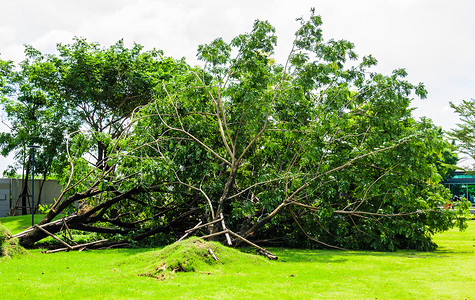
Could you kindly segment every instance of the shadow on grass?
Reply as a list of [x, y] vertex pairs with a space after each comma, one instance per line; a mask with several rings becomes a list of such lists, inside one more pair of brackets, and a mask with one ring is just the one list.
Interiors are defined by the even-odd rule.
[[454, 255], [473, 253], [469, 251], [455, 251], [451, 249], [439, 249], [432, 252], [428, 252], [409, 250], [399, 250], [394, 252], [362, 251], [350, 251], [328, 250], [313, 250], [295, 249], [278, 248], [274, 249], [268, 249], [279, 256], [279, 261], [283, 262], [296, 263], [318, 262], [321, 263], [344, 263], [359, 257], [391, 258], [448, 258]]
[[299, 263], [313, 262], [324, 263], [343, 263], [349, 259], [343, 255], [346, 252], [337, 250], [307, 250], [303, 249], [281, 248], [268, 249], [278, 256], [280, 262]]
[[[358, 251], [324, 250], [318, 249], [310, 250], [306, 249], [284, 248], [269, 248], [267, 249], [279, 257], [277, 262], [300, 263], [316, 262], [319, 263], [334, 263], [338, 264], [353, 260], [358, 257], [391, 258], [448, 258], [452, 256], [468, 254], [473, 253], [473, 250], [465, 248], [466, 247], [454, 249], [451, 247], [447, 248], [441, 245], [437, 250], [429, 252], [410, 250], [399, 250], [394, 252], [372, 251]], [[119, 253], [124, 253], [124, 255], [131, 255], [149, 252], [150, 251], [158, 251], [162, 248], [158, 247], [156, 248], [132, 248], [114, 249]], [[252, 254], [256, 254], [255, 249], [246, 247], [237, 249], [243, 252]]]

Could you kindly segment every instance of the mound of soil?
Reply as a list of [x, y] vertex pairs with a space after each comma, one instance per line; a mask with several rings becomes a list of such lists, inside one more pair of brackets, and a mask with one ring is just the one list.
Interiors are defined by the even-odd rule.
[[196, 237], [191, 238], [174, 243], [166, 247], [154, 254], [153, 264], [148, 271], [139, 276], [147, 276], [162, 280], [173, 277], [176, 272], [204, 272], [210, 274], [210, 272], [227, 265], [239, 262], [260, 263], [267, 263], [265, 258], [255, 255], [247, 254], [240, 251], [223, 245], [217, 242], [209, 242]]
[[10, 233], [7, 228], [0, 224], [0, 257], [12, 257], [17, 255], [26, 254], [27, 252], [23, 247], [19, 245], [18, 241], [19, 240], [15, 238], [13, 239], [9, 239]]

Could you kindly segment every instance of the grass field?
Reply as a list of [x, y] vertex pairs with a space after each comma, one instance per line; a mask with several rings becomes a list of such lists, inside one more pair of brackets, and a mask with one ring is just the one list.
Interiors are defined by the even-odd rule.
[[[391, 253], [382, 252], [285, 249], [279, 248], [270, 249], [280, 258], [276, 261], [239, 259], [225, 266], [221, 265], [196, 273], [176, 273], [173, 279], [162, 281], [137, 275], [156, 265], [158, 249], [124, 249], [46, 254], [41, 254], [39, 250], [32, 250], [30, 255], [0, 261], [0, 299], [139, 299], [152, 298], [175, 299], [475, 299], [475, 221], [471, 221], [467, 230], [463, 232], [453, 230], [437, 235], [435, 240], [439, 246], [438, 250], [431, 252], [399, 251]], [[15, 233], [23, 226], [14, 219], [4, 217], [0, 221]]]

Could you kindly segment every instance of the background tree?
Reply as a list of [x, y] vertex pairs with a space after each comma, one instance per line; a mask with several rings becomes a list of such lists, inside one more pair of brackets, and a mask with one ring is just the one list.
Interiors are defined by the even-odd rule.
[[456, 125], [459, 128], [453, 130], [449, 132], [449, 136], [453, 137], [460, 143], [458, 149], [462, 153], [466, 154], [473, 159], [475, 159], [475, 99], [469, 100], [463, 100], [461, 104], [457, 105], [451, 102], [450, 105], [459, 116], [462, 123]]
[[[84, 139], [82, 135], [73, 136], [70, 149], [70, 181], [62, 197], [41, 223], [53, 233], [62, 227], [50, 220], [79, 200], [86, 201], [91, 208], [80, 215], [68, 217], [68, 227], [105, 233], [128, 234], [134, 241], [160, 233], [163, 241], [178, 237], [200, 220], [215, 222], [201, 234], [218, 234], [224, 225], [245, 238], [288, 245], [323, 246], [393, 250], [400, 248], [432, 249], [431, 234], [465, 222], [458, 210], [443, 210], [439, 207], [449, 199], [448, 191], [441, 185], [437, 165], [448, 145], [443, 139], [439, 129], [426, 120], [418, 122], [411, 117], [411, 93], [425, 97], [424, 85], [413, 85], [405, 80], [406, 72], [398, 69], [388, 76], [369, 71], [377, 61], [369, 55], [358, 62], [351, 42], [322, 39], [321, 18], [312, 14], [309, 20], [302, 20], [288, 61], [284, 65], [276, 64], [272, 57], [277, 38], [269, 22], [256, 21], [250, 33], [239, 35], [229, 43], [219, 39], [198, 48], [198, 56], [206, 65], [202, 68], [194, 68], [181, 64], [167, 80], [162, 80], [155, 88], [156, 98], [127, 118], [125, 129], [114, 136], [106, 134], [108, 159], [106, 168], [88, 165], [83, 156]], [[29, 245], [45, 236], [40, 230], [33, 230], [21, 238], [22, 244]]]
[[107, 145], [102, 139], [102, 134], [106, 134], [115, 139], [123, 129], [124, 124], [134, 109], [151, 101], [154, 95], [154, 88], [160, 80], [165, 80], [173, 72], [176, 62], [171, 59], [163, 59], [161, 51], [154, 50], [142, 52], [143, 46], [136, 44], [130, 49], [125, 47], [122, 40], [108, 48], [103, 49], [96, 43], [89, 43], [84, 39], [76, 38], [74, 43], [69, 45], [58, 45], [59, 56], [48, 59], [56, 65], [59, 78], [55, 82], [53, 74], [49, 74], [46, 84], [54, 90], [60, 98], [62, 103], [68, 107], [76, 119], [81, 120], [81, 124], [89, 129], [97, 143], [97, 150], [96, 163], [102, 168], [107, 156]]
[[[141, 46], [136, 44], [130, 49], [125, 47], [122, 40], [107, 48], [102, 48], [96, 43], [88, 43], [85, 39], [75, 38], [72, 44], [57, 44], [58, 55], [45, 55], [28, 45], [25, 50], [27, 59], [20, 66], [20, 71], [12, 72], [11, 63], [3, 62], [9, 75], [3, 92], [3, 103], [9, 120], [17, 123], [12, 130], [20, 130], [18, 124], [23, 124], [28, 117], [37, 127], [55, 122], [57, 132], [49, 134], [63, 141], [65, 137], [59, 137], [58, 132], [64, 131], [73, 132], [75, 128], [81, 127], [96, 142], [89, 154], [95, 158], [97, 165], [102, 166], [105, 160], [107, 144], [105, 145], [102, 137], [104, 133], [114, 138], [122, 131], [125, 122], [135, 108], [149, 102], [154, 94], [154, 88], [158, 82], [169, 77], [178, 63], [172, 59], [162, 58], [162, 52], [155, 50], [143, 52]], [[5, 140], [15, 148], [19, 143], [6, 134]], [[45, 117], [39, 121], [37, 110], [44, 110]], [[33, 137], [39, 135], [30, 132], [26, 135]], [[49, 143], [57, 143], [54, 139], [48, 138]], [[25, 109], [29, 109], [29, 115], [26, 114]]]
[[43, 175], [44, 180], [51, 172], [61, 179], [64, 167], [68, 165], [66, 154], [66, 135], [82, 128], [85, 138], [95, 142], [88, 144], [89, 148], [82, 147], [84, 154], [92, 158], [90, 162], [103, 169], [107, 154], [107, 139], [103, 134], [113, 138], [123, 129], [124, 123], [136, 107], [148, 103], [154, 95], [154, 87], [159, 80], [166, 80], [177, 64], [174, 60], [162, 58], [161, 52], [155, 50], [144, 52], [138, 43], [129, 49], [120, 41], [108, 48], [102, 48], [96, 43], [88, 43], [85, 39], [75, 38], [74, 43], [66, 45], [58, 44], [58, 55], [45, 55], [30, 46], [25, 47], [26, 60], [21, 63], [18, 71], [14, 70], [12, 62], [2, 61], [2, 105], [9, 123], [9, 132], [0, 133], [0, 147], [4, 156], [15, 151], [16, 164], [10, 167], [7, 173], [14, 176], [23, 167], [25, 176], [29, 174], [29, 154], [26, 150], [26, 145], [35, 143], [42, 146], [38, 154], [36, 166], [37, 172]]
[[[13, 152], [16, 163], [4, 172], [8, 176], [15, 176], [21, 169], [24, 181], [22, 195], [22, 213], [26, 214], [27, 183], [30, 170], [30, 152], [27, 146], [33, 144], [42, 145], [36, 156], [36, 174], [42, 174], [43, 180], [36, 203], [39, 203], [44, 182], [54, 169], [64, 169], [65, 157], [65, 134], [69, 131], [74, 131], [78, 129], [78, 123], [70, 119], [62, 106], [58, 106], [41, 87], [34, 78], [45, 72], [49, 65], [32, 65], [28, 59], [21, 63], [21, 71], [14, 71], [11, 62], [1, 62], [6, 66], [10, 66], [8, 72], [4, 73], [4, 84], [1, 90], [1, 103], [8, 121], [9, 131], [0, 133], [0, 144], [1, 154], [6, 156]], [[27, 48], [26, 54], [28, 58], [37, 55], [31, 48]]]

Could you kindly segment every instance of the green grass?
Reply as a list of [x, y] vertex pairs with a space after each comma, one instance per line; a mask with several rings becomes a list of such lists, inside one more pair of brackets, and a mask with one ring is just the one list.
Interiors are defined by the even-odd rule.
[[[192, 272], [209, 275], [214, 274], [221, 274], [228, 271], [234, 267], [241, 269], [256, 265], [266, 265], [269, 261], [265, 257], [246, 253], [233, 248], [227, 247], [218, 242], [206, 241], [196, 237], [192, 237], [187, 239], [167, 246], [159, 251], [148, 252], [144, 255], [149, 264], [145, 271], [142, 275], [153, 277], [160, 280], [164, 280], [175, 277], [175, 272]], [[210, 249], [218, 260], [217, 260], [209, 253]]]
[[[30, 215], [22, 215], [24, 216], [20, 216], [8, 217], [0, 218], [0, 223], [3, 223], [9, 230], [13, 235], [19, 233], [23, 231], [29, 227], [31, 227], [32, 221], [32, 216]], [[35, 224], [37, 224], [42, 220], [45, 215], [39, 215], [35, 214]]]
[[7, 228], [2, 224], [0, 222], [0, 257], [8, 257], [8, 258], [21, 255], [27, 254], [27, 251], [22, 247], [18, 245], [18, 239], [8, 239], [11, 234]]
[[[175, 299], [378, 299], [475, 299], [475, 221], [471, 221], [467, 230], [463, 232], [452, 230], [438, 235], [434, 238], [439, 247], [435, 252], [398, 251], [391, 253], [382, 252], [280, 249], [270, 249], [280, 257], [278, 261], [250, 259], [246, 256], [236, 256], [232, 263], [213, 266], [193, 272], [176, 272], [172, 279], [161, 281], [151, 277], [137, 276], [160, 264], [164, 254], [157, 249], [124, 249], [46, 254], [41, 254], [39, 250], [31, 250], [30, 255], [0, 261], [0, 299], [57, 299], [141, 299], [152, 298]], [[10, 220], [0, 219], [11, 231]], [[215, 254], [220, 257], [219, 251]]]

